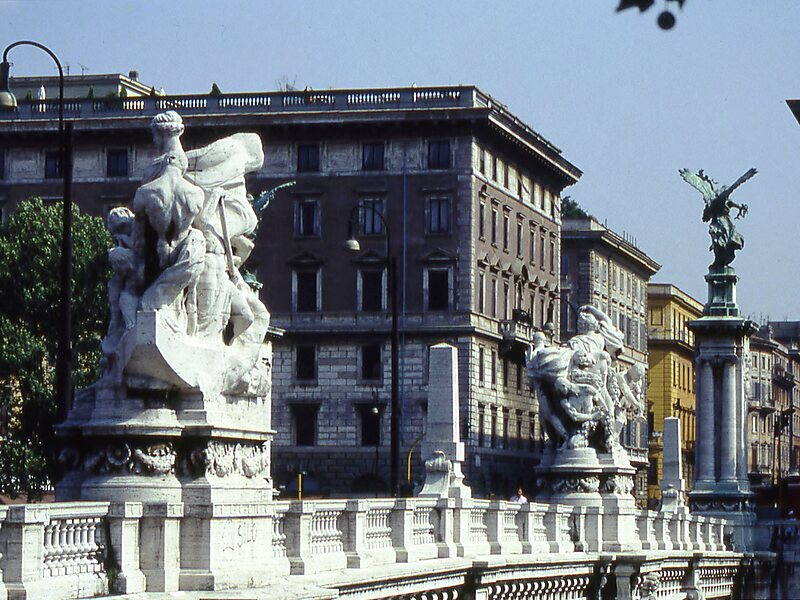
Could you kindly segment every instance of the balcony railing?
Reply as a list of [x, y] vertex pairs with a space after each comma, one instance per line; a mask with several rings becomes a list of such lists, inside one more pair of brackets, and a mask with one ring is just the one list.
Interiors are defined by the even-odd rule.
[[773, 411], [775, 410], [775, 399], [771, 395], [763, 394], [756, 394], [748, 399], [748, 408], [752, 411], [758, 410]]
[[694, 345], [694, 339], [690, 332], [683, 330], [676, 332], [662, 328], [650, 328], [648, 334], [649, 340], [680, 342], [690, 345]]
[[790, 369], [786, 369], [783, 365], [776, 364], [772, 366], [773, 378], [779, 381], [784, 383], [793, 384], [795, 380], [794, 373]]
[[[209, 95], [173, 95], [120, 98], [100, 98], [66, 99], [64, 108], [67, 118], [99, 118], [111, 116], [139, 116], [152, 115], [167, 110], [177, 110], [184, 114], [316, 112], [325, 111], [349, 111], [383, 109], [409, 109], [473, 107], [488, 107], [505, 114], [505, 108], [473, 86], [419, 87], [388, 89], [353, 89], [318, 91], [289, 91]], [[58, 100], [19, 100], [18, 110], [0, 113], [0, 121], [55, 119], [58, 114]], [[545, 144], [551, 145], [535, 132], [529, 131]], [[517, 119], [509, 114], [508, 118]]]

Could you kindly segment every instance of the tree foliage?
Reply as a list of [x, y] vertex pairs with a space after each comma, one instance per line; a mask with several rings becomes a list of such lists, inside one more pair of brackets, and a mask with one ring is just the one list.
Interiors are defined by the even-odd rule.
[[561, 209], [562, 217], [567, 218], [588, 218], [589, 214], [570, 196], [564, 196], [561, 201]]
[[[13, 495], [23, 492], [34, 498], [47, 488], [55, 473], [53, 425], [57, 414], [54, 392], [54, 372], [59, 328], [60, 266], [62, 227], [62, 204], [47, 204], [35, 197], [20, 204], [0, 228], [0, 365], [0, 414], [6, 414], [6, 432], [0, 428], [0, 492]], [[75, 388], [84, 387], [96, 379], [100, 353], [100, 344], [107, 322], [106, 282], [108, 278], [107, 249], [112, 243], [101, 218], [83, 215], [73, 206], [73, 285], [72, 304], [73, 326], [73, 381]]]

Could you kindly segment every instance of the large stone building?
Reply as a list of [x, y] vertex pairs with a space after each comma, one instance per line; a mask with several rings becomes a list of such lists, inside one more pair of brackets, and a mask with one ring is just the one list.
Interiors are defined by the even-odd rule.
[[748, 463], [750, 479], [759, 504], [770, 505], [779, 500], [783, 506], [787, 504], [800, 511], [800, 501], [796, 497], [800, 476], [797, 469], [800, 464], [800, 399], [798, 392], [800, 381], [800, 322], [772, 322], [760, 328], [757, 334], [751, 337], [749, 362], [750, 384], [748, 407]]
[[681, 421], [681, 449], [683, 457], [683, 478], [690, 490], [694, 477], [694, 455], [696, 424], [696, 408], [694, 358], [695, 351], [694, 334], [686, 324], [702, 316], [703, 304], [673, 285], [664, 283], [649, 283], [648, 288], [648, 303], [649, 323], [648, 342], [649, 346], [648, 415], [650, 432], [649, 451], [648, 496], [653, 501], [660, 499], [659, 483], [662, 477], [663, 449], [662, 436], [665, 417], [676, 417]]
[[[645, 372], [648, 364], [647, 325], [647, 287], [649, 279], [661, 266], [635, 245], [631, 239], [619, 235], [592, 217], [579, 218], [564, 218], [562, 222], [561, 297], [561, 314], [560, 333], [562, 339], [568, 339], [577, 333], [577, 313], [580, 306], [590, 304], [604, 311], [625, 336], [625, 348], [619, 360], [625, 366], [640, 365]], [[647, 424], [644, 416], [630, 420], [622, 436], [622, 443], [628, 449], [632, 463], [637, 469], [636, 495], [641, 504], [646, 501], [647, 453]]]
[[[250, 269], [257, 269], [273, 324], [287, 332], [274, 346], [274, 479], [289, 485], [300, 471], [328, 493], [376, 490], [388, 479], [390, 424], [390, 296], [387, 268], [387, 232], [377, 212], [386, 220], [392, 238], [388, 253], [397, 260], [400, 334], [400, 383], [403, 480], [409, 464], [414, 478], [420, 473], [419, 440], [423, 434], [428, 346], [444, 340], [459, 347], [462, 437], [467, 445], [466, 477], [476, 493], [510, 494], [518, 483], [532, 487], [532, 471], [542, 439], [536, 405], [527, 386], [521, 351], [532, 329], [559, 322], [560, 192], [582, 175], [554, 146], [515, 117], [503, 105], [473, 86], [186, 96], [145, 96], [123, 100], [82, 98], [69, 103], [67, 117], [74, 121], [74, 196], [88, 212], [99, 214], [128, 201], [154, 155], [148, 124], [155, 113], [174, 108], [185, 118], [184, 147], [194, 148], [237, 131], [256, 131], [264, 140], [265, 162], [248, 187], [259, 192], [292, 181], [296, 185], [279, 191], [264, 213]], [[8, 207], [34, 194], [56, 201], [61, 193], [53, 103], [20, 102], [19, 112], [0, 116], [0, 201]], [[352, 215], [362, 250], [353, 255], [342, 248]]]

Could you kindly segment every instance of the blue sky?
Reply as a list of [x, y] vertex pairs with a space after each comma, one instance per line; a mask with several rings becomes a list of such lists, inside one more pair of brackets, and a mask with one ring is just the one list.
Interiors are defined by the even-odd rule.
[[[139, 71], [142, 80], [173, 93], [205, 93], [215, 81], [225, 92], [270, 90], [283, 78], [312, 88], [460, 84], [477, 84], [563, 150], [564, 156], [586, 173], [579, 183], [565, 191], [612, 229], [635, 236], [640, 247], [664, 266], [654, 280], [672, 282], [704, 302], [706, 294], [704, 275], [712, 258], [699, 194], [678, 177], [678, 168], [705, 169], [713, 178], [729, 184], [753, 165], [760, 173], [734, 194], [734, 199], [749, 204], [750, 214], [738, 224], [747, 244], [734, 263], [741, 280], [738, 287], [740, 308], [753, 318], [800, 319], [800, 283], [796, 232], [800, 224], [800, 129], [784, 100], [800, 97], [800, 45], [796, 34], [800, 20], [800, 1], [688, 0], [677, 16], [677, 24], [671, 32], [660, 31], [654, 21], [664, 1], [643, 15], [634, 10], [615, 14], [616, 0], [571, 0], [490, 2], [441, 0], [391, 2], [350, 0], [286, 1], [203, 0], [159, 2], [148, 0], [0, 0], [0, 44], [28, 38], [49, 45], [76, 74], [83, 66], [93, 73]], [[33, 49], [17, 48], [12, 56], [14, 75], [52, 74], [50, 59]]]

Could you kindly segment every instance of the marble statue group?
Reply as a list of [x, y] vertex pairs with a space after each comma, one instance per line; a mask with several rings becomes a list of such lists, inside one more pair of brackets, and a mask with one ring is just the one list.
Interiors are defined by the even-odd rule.
[[547, 337], [541, 331], [535, 334], [527, 356], [528, 376], [539, 403], [540, 416], [550, 444], [557, 450], [589, 448], [612, 453], [620, 451], [619, 436], [629, 416], [641, 416], [643, 409], [640, 398], [644, 369], [638, 364], [625, 368], [620, 367], [617, 359], [623, 348], [624, 336], [607, 315], [593, 306], [584, 306], [578, 311], [577, 334], [561, 346], [548, 345]]
[[[246, 193], [244, 175], [261, 167], [264, 158], [260, 136], [250, 133], [236, 133], [197, 150], [184, 151], [180, 139], [184, 129], [182, 118], [172, 110], [153, 117], [151, 127], [159, 155], [148, 168], [133, 201], [133, 210], [117, 207], [109, 214], [108, 225], [116, 244], [108, 253], [114, 276], [108, 285], [111, 310], [109, 330], [103, 344], [107, 376], [137, 387], [151, 387], [160, 383], [185, 388], [199, 388], [205, 397], [234, 393], [261, 395], [269, 379], [258, 357], [271, 316], [239, 269], [252, 251], [258, 219], [253, 205], [263, 208]], [[160, 345], [161, 360], [142, 360], [136, 357], [142, 344], [143, 315], [157, 315], [149, 334], [175, 342], [172, 354], [169, 342]], [[211, 363], [178, 356], [182, 344], [204, 353], [215, 358]]]

